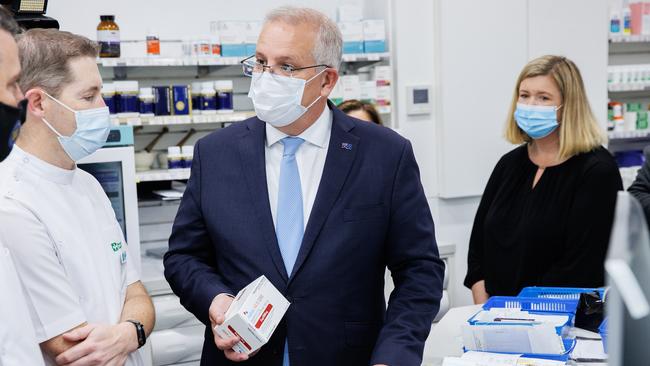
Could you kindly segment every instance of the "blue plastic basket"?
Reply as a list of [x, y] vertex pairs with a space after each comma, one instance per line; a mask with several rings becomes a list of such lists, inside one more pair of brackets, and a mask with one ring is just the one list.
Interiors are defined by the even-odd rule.
[[493, 296], [483, 305], [483, 309], [488, 310], [492, 308], [520, 308], [526, 311], [542, 313], [564, 313], [575, 314], [577, 307], [576, 301], [557, 299], [553, 299], [534, 297], [521, 297], [499, 296]]
[[[563, 338], [562, 340], [565, 348], [565, 352], [561, 355], [545, 354], [519, 353], [499, 352], [491, 352], [489, 353], [509, 354], [513, 354], [522, 355], [522, 357], [544, 359], [548, 360], [563, 361], [565, 362], [569, 360], [570, 355], [572, 352], [576, 344], [576, 339]], [[464, 353], [469, 351], [463, 346]], [[480, 351], [474, 351], [477, 352], [482, 352]]]
[[547, 287], [526, 287], [519, 293], [518, 297], [535, 298], [541, 298], [578, 301], [581, 293], [591, 293], [597, 290], [603, 299], [605, 290], [604, 288], [581, 288]]
[[[564, 325], [556, 327], [556, 333], [563, 336], [573, 324], [577, 305], [577, 301], [539, 298], [526, 298], [502, 296], [494, 296], [489, 299], [482, 307], [485, 311], [494, 308], [505, 308], [520, 309], [534, 314], [551, 315], [568, 315], [568, 320]], [[514, 323], [503, 322], [495, 323], [488, 323], [480, 322], [474, 318], [478, 313], [468, 320], [469, 325], [485, 324], [504, 325], [527, 325], [518, 322]]]
[[601, 324], [599, 328], [599, 333], [601, 336], [605, 353], [607, 353], [608, 352], [607, 347], [607, 343], [608, 327], [607, 322], [608, 324], [608, 320], [606, 317]]

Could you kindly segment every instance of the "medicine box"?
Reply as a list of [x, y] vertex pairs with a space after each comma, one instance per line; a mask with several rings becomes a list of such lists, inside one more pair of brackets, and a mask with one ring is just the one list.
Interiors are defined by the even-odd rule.
[[362, 81], [360, 84], [360, 101], [375, 104], [376, 99], [377, 95], [377, 86], [375, 81]]
[[342, 22], [338, 23], [343, 39], [343, 54], [350, 54], [363, 53], [363, 24], [359, 21], [354, 22]]
[[246, 56], [255, 54], [256, 49], [256, 45], [259, 35], [261, 31], [262, 23], [257, 21], [253, 21], [251, 22], [247, 22], [246, 30], [245, 34], [246, 52]]
[[385, 21], [381, 19], [374, 19], [370, 20], [366, 20], [362, 21], [362, 25], [364, 45], [364, 53], [378, 53], [385, 52], [386, 46]]
[[237, 352], [247, 354], [254, 352], [267, 343], [286, 312], [290, 304], [265, 276], [261, 276], [239, 292], [226, 313], [224, 323], [214, 328], [217, 334], [224, 338], [238, 337], [241, 341], [232, 348]]
[[343, 5], [339, 5], [337, 8], [337, 22], [353, 22], [362, 20], [363, 17], [362, 12], [362, 8], [357, 5], [348, 4]]
[[359, 75], [343, 75], [340, 79], [342, 86], [342, 90], [343, 100], [357, 99], [355, 100], [361, 99], [361, 87], [360, 82]]
[[392, 70], [390, 66], [382, 65], [373, 67], [373, 79], [377, 82], [377, 86], [390, 86], [392, 77]]
[[247, 55], [246, 38], [246, 31], [248, 26], [248, 22], [238, 21], [220, 21], [218, 24], [218, 29], [222, 47], [222, 56], [227, 57], [244, 57]]

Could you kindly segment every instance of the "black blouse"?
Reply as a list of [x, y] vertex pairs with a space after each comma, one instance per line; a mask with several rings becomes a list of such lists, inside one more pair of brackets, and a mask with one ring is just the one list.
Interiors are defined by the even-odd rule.
[[535, 187], [531, 187], [538, 168], [529, 158], [525, 143], [503, 156], [496, 166], [488, 182], [476, 215], [470, 241], [468, 257], [468, 270], [464, 283], [469, 288], [478, 281], [484, 280], [488, 295], [517, 295], [522, 288], [528, 286], [597, 287], [604, 285], [604, 263], [614, 214], [617, 191], [622, 190], [622, 182], [618, 168], [613, 158], [602, 146], [590, 152], [577, 155], [557, 166], [547, 167]]

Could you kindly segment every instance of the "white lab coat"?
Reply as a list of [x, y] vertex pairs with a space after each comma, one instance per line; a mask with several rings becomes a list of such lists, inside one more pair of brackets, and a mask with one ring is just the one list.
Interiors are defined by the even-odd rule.
[[[91, 175], [81, 169], [65, 170], [42, 161], [15, 146], [7, 159], [0, 166], [0, 176], [4, 183], [0, 184], [0, 238], [12, 253], [17, 271], [23, 284], [37, 342], [41, 343], [64, 333], [85, 322], [91, 323], [114, 324], [119, 322], [128, 286], [139, 279], [134, 264], [129, 261], [128, 247], [109, 201], [97, 180]], [[129, 356], [126, 366], [139, 366], [144, 363], [138, 351]], [[46, 364], [54, 366], [54, 361], [44, 354]]]
[[32, 323], [19, 278], [16, 273], [13, 261], [9, 250], [0, 243], [0, 292], [3, 298], [0, 302], [0, 366], [20, 366], [25, 365], [42, 366], [44, 362], [34, 334]]

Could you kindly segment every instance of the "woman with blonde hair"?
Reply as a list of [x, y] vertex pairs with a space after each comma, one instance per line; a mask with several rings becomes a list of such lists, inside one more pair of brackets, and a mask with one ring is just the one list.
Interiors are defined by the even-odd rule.
[[506, 126], [505, 136], [508, 141], [519, 146], [502, 157], [495, 167], [487, 184], [476, 215], [470, 241], [468, 257], [468, 269], [464, 284], [471, 289], [475, 303], [483, 303], [492, 295], [515, 295], [525, 286], [593, 287], [604, 286], [604, 264], [614, 212], [617, 191], [622, 189], [620, 174], [614, 159], [602, 145], [603, 135], [589, 105], [579, 70], [572, 61], [560, 56], [543, 56], [528, 63], [518, 77]]

